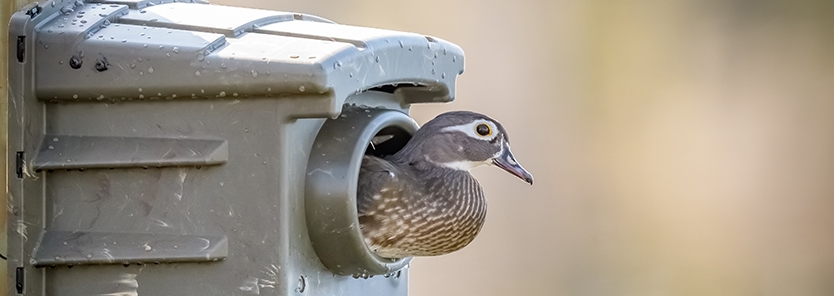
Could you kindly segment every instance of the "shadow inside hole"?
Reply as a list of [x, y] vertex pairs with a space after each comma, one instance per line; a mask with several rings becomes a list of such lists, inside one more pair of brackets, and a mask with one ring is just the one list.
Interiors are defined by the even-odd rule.
[[395, 154], [405, 146], [412, 137], [412, 134], [399, 127], [389, 126], [381, 130], [372, 138], [365, 151], [364, 155], [371, 155], [382, 158]]

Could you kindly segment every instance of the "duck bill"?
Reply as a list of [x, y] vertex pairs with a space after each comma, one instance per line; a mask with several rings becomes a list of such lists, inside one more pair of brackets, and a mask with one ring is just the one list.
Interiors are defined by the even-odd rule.
[[520, 165], [515, 159], [509, 148], [510, 147], [505, 147], [503, 153], [498, 157], [492, 160], [494, 165], [516, 176], [532, 186], [533, 183], [533, 176]]

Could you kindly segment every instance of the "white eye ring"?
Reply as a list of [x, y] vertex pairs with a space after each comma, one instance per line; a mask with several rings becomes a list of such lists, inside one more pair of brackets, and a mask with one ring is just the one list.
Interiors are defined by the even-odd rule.
[[[440, 130], [443, 132], [449, 132], [454, 131], [463, 133], [472, 138], [485, 141], [489, 141], [493, 139], [497, 136], [496, 129], [495, 125], [491, 122], [486, 120], [479, 120], [465, 124], [453, 126], [449, 126]], [[478, 126], [484, 125], [489, 128], [489, 133], [486, 135], [482, 135], [478, 133]]]

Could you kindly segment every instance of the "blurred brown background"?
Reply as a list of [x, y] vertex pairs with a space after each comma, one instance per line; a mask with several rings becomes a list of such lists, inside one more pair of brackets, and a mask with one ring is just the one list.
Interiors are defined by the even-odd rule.
[[490, 210], [483, 232], [470, 246], [453, 255], [415, 259], [411, 271], [411, 294], [417, 296], [440, 295], [834, 295], [834, 1], [779, 1], [775, 0], [685, 1], [447, 1], [429, 0], [405, 2], [374, 0], [351, 1], [215, 0], [211, 3], [310, 13], [341, 23], [423, 33], [458, 43], [466, 52], [466, 72], [458, 80], [457, 100], [451, 104], [414, 106], [411, 113], [421, 124], [444, 110], [466, 109], [483, 112], [501, 121], [511, 134], [515, 156], [537, 179], [532, 187], [493, 167], [474, 170], [488, 194]]
[[216, 0], [212, 3], [311, 13], [342, 23], [424, 33], [454, 42], [466, 51], [466, 72], [458, 80], [457, 100], [451, 104], [414, 106], [412, 114], [421, 124], [444, 110], [466, 109], [484, 112], [501, 121], [511, 133], [515, 155], [537, 178], [532, 187], [495, 168], [479, 168], [474, 171], [487, 191], [490, 207], [485, 229], [471, 245], [458, 253], [434, 258], [417, 258], [412, 265], [411, 291], [414, 296], [445, 295], [834, 295], [834, 1], [415, 1], [316, 1]]

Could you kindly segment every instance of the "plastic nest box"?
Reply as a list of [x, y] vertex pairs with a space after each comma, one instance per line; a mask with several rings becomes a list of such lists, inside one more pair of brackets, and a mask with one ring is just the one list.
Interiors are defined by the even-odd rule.
[[336, 24], [328, 20], [304, 14], [161, 0], [58, 0], [33, 3], [11, 17], [9, 34], [8, 201], [8, 262], [11, 287], [23, 295], [176, 295], [255, 294], [298, 295], [406, 295], [408, 259], [392, 260], [377, 257], [364, 246], [356, 217], [355, 190], [362, 154], [391, 154], [401, 148], [418, 126], [406, 115], [411, 104], [452, 101], [457, 77], [463, 70], [463, 51], [456, 45], [431, 36]]

